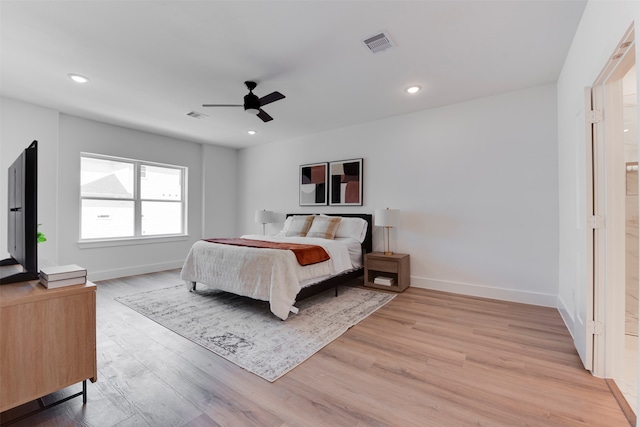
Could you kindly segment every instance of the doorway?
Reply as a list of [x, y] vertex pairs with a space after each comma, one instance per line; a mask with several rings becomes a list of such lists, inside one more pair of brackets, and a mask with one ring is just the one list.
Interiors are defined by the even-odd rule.
[[638, 234], [638, 213], [640, 204], [638, 193], [638, 159], [637, 98], [634, 37], [633, 26], [627, 33], [590, 91], [591, 111], [588, 115], [591, 126], [591, 140], [593, 157], [590, 162], [592, 167], [593, 263], [593, 333], [593, 375], [612, 379], [631, 409], [637, 413], [638, 391], [638, 280], [640, 269]]
[[639, 209], [640, 203], [638, 199], [638, 133], [636, 67], [634, 63], [622, 79], [623, 132], [626, 172], [625, 221], [625, 292], [624, 296], [625, 306], [624, 349], [624, 368], [616, 382], [618, 387], [633, 410], [637, 415], [638, 387], [638, 358], [639, 300], [639, 274], [640, 270], [639, 253]]

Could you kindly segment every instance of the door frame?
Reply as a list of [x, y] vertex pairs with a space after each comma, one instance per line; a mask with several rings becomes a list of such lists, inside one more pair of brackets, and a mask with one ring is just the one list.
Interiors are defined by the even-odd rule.
[[587, 110], [588, 163], [587, 168], [587, 199], [591, 198], [589, 212], [591, 224], [588, 228], [587, 249], [588, 267], [587, 282], [587, 297], [591, 292], [593, 321], [587, 329], [587, 361], [590, 342], [588, 335], [593, 334], [592, 364], [590, 369], [584, 358], [585, 367], [598, 377], [613, 378], [619, 376], [624, 365], [624, 346], [625, 306], [624, 302], [625, 264], [625, 223], [626, 167], [624, 156], [624, 138], [622, 130], [622, 78], [635, 62], [634, 29], [633, 24], [627, 31], [608, 62], [594, 83], [590, 91], [591, 111]]
[[[596, 178], [602, 169], [598, 163], [603, 156], [598, 152], [593, 135], [593, 126], [588, 114], [592, 111], [592, 87], [586, 87], [584, 97], [584, 116], [576, 116], [576, 122], [583, 121], [586, 147], [586, 164], [585, 173], [586, 183], [585, 206], [587, 223], [585, 228], [586, 234], [585, 266], [586, 271], [584, 296], [580, 290], [578, 296], [578, 304], [575, 309], [575, 317], [574, 344], [585, 368], [595, 374], [594, 365], [594, 338], [595, 320], [594, 309], [596, 294], [595, 287], [604, 281], [601, 275], [602, 270], [599, 266], [599, 260], [604, 258], [602, 253], [596, 253], [596, 248], [603, 246], [596, 242], [602, 239], [604, 230], [600, 229], [604, 219], [600, 217], [601, 221], [595, 222], [597, 215], [600, 210], [596, 208], [594, 198], [595, 194], [601, 194], [603, 189], [594, 188], [604, 180]], [[578, 263], [578, 269], [583, 267]]]

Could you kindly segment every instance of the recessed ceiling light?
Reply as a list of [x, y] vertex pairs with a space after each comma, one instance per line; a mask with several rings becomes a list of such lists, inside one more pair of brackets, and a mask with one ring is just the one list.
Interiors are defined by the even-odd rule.
[[624, 129], [623, 133], [624, 132], [629, 132], [629, 129]]
[[68, 74], [69, 79], [70, 78], [74, 81], [78, 83], [86, 83], [90, 80], [89, 79], [83, 76], [76, 74], [70, 73], [72, 74]]
[[251, 135], [255, 135], [257, 132], [254, 130], [248, 130], [247, 133]]
[[407, 93], [414, 94], [421, 90], [421, 87], [419, 86], [411, 86], [406, 89], [406, 91]]

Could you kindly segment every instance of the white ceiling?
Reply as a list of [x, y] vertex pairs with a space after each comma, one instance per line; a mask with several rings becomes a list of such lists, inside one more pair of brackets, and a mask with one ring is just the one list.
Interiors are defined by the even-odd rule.
[[[87, 118], [189, 140], [241, 148], [286, 139], [548, 83], [556, 82], [585, 5], [584, 0], [418, 1], [58, 1], [0, 1], [0, 94]], [[238, 108], [203, 108], [202, 103], [242, 103], [245, 79], [259, 82], [255, 93], [261, 97], [277, 89], [287, 97], [263, 108], [275, 119], [267, 124]], [[384, 30], [390, 34], [397, 47], [372, 55], [361, 40]], [[78, 85], [66, 76], [74, 72], [91, 78], [88, 84]], [[416, 95], [407, 95], [403, 89], [416, 83], [424, 88]], [[185, 115], [192, 110], [207, 114], [207, 118], [195, 119]], [[254, 129], [259, 133], [250, 137], [246, 130]]]

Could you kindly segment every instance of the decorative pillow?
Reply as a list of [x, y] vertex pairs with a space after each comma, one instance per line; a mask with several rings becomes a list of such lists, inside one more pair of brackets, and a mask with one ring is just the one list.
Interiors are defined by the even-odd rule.
[[292, 216], [286, 219], [283, 231], [283, 235], [289, 237], [305, 237], [311, 225], [314, 218], [313, 214], [308, 216]]
[[310, 228], [307, 233], [306, 237], [311, 237], [329, 239], [334, 239], [334, 237], [341, 221], [341, 217], [316, 216], [313, 220]]
[[[355, 217], [340, 217], [341, 219], [339, 226], [337, 230], [334, 238], [352, 238], [357, 240], [361, 243], [363, 242], [366, 236], [367, 228], [367, 221], [361, 218]], [[329, 217], [324, 215], [320, 215], [324, 217]]]

